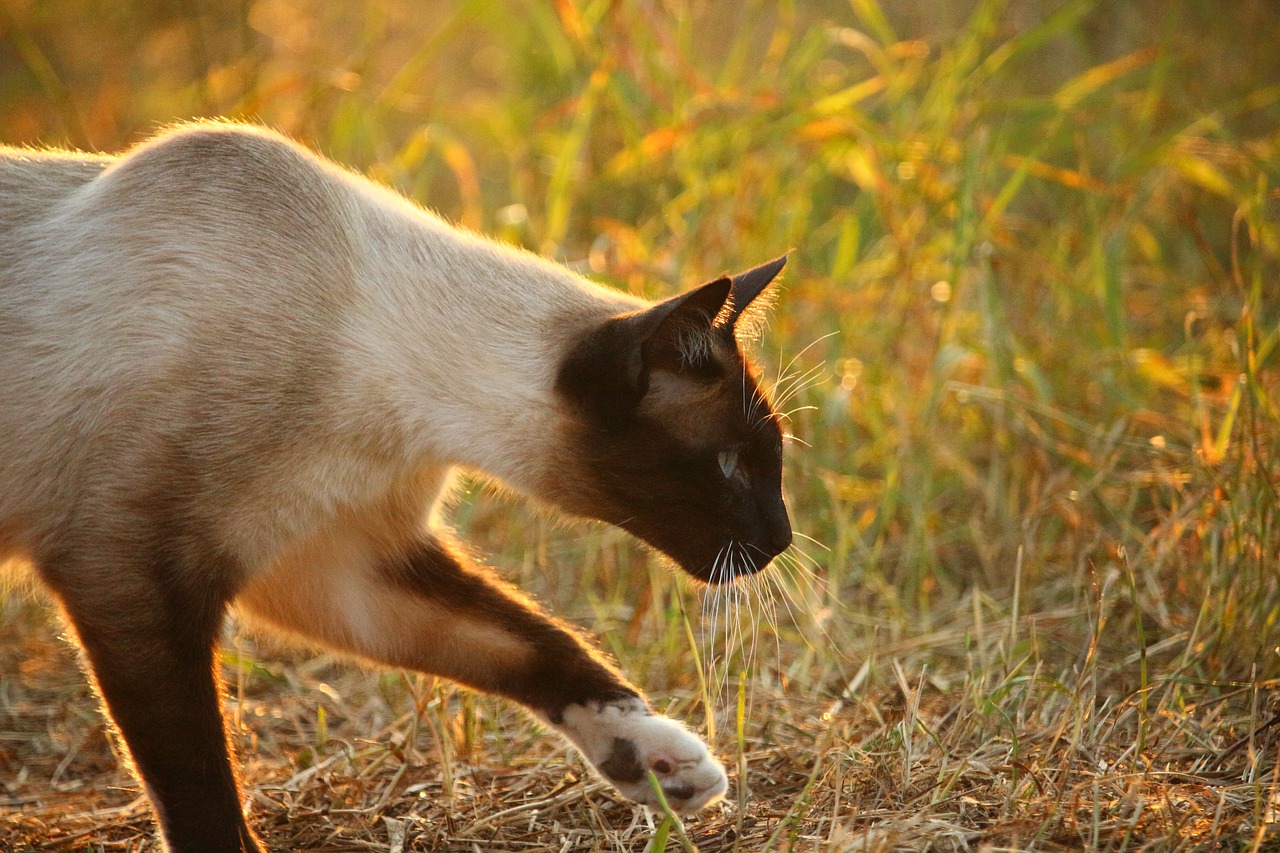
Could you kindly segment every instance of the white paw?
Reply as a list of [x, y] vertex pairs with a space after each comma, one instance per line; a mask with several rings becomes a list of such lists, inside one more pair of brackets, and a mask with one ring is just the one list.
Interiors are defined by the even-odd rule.
[[651, 713], [640, 699], [625, 699], [609, 702], [566, 706], [558, 727], [578, 748], [597, 771], [630, 800], [658, 809], [659, 804], [648, 780], [648, 771], [653, 770], [671, 809], [681, 812], [694, 812], [721, 798], [727, 789], [727, 778], [722, 765], [710, 753], [703, 741], [674, 720]]

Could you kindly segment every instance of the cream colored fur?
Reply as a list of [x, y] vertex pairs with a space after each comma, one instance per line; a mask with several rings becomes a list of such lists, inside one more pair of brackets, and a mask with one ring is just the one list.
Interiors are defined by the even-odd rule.
[[[0, 358], [0, 542], [6, 552], [36, 548], [77, 500], [73, 484], [107, 489], [112, 479], [149, 476], [116, 461], [146, 458], [149, 444], [221, 417], [223, 442], [204, 451], [236, 493], [211, 495], [206, 521], [218, 541], [255, 574], [267, 571], [313, 539], [346, 527], [378, 541], [397, 540], [403, 531], [382, 529], [389, 500], [403, 525], [419, 525], [455, 464], [482, 471], [535, 498], [546, 488], [549, 426], [556, 417], [551, 385], [562, 350], [591, 323], [640, 303], [593, 285], [559, 266], [459, 231], [419, 208], [265, 130], [208, 124], [177, 128], [116, 159], [0, 149], [0, 192], [19, 203], [0, 214]], [[268, 447], [273, 434], [314, 434], [318, 441]], [[324, 393], [300, 398], [300, 385], [322, 372]], [[225, 389], [253, 391], [254, 399], [223, 399]]]
[[[133, 519], [117, 508], [110, 495], [146, 495], [150, 484], [168, 482], [160, 467], [173, 446], [197, 455], [208, 479], [184, 485], [201, 498], [192, 507], [204, 541], [245, 574], [233, 582], [248, 613], [360, 654], [463, 678], [488, 660], [518, 661], [530, 650], [524, 640], [390, 594], [368, 578], [374, 564], [406, 545], [426, 524], [456, 465], [485, 473], [532, 497], [554, 499], [558, 407], [551, 383], [567, 347], [606, 316], [643, 306], [639, 301], [596, 286], [559, 266], [459, 231], [416, 206], [266, 130], [210, 123], [175, 128], [117, 158], [0, 148], [0, 363], [0, 563], [38, 557], [73, 536], [96, 542], [127, 535]], [[630, 715], [618, 725], [641, 733], [640, 760], [667, 755], [695, 771], [698, 806], [724, 791], [724, 773], [695, 738], [667, 721]], [[596, 762], [610, 742], [610, 723], [581, 712], [562, 727]], [[426, 628], [453, 639], [425, 651], [407, 640]]]

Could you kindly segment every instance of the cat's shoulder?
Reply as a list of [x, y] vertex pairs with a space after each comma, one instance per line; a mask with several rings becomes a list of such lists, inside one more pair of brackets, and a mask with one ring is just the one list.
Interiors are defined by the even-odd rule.
[[220, 120], [202, 120], [171, 125], [118, 156], [122, 162], [148, 163], [155, 166], [200, 167], [252, 162], [274, 165], [301, 163], [319, 166], [320, 159], [298, 143], [267, 127]]
[[296, 191], [322, 183], [333, 166], [298, 143], [268, 128], [222, 121], [201, 121], [171, 126], [123, 153], [102, 177], [108, 182], [120, 184], [160, 184], [176, 188], [223, 186], [231, 187], [244, 186]]
[[128, 226], [135, 233], [146, 233], [162, 222], [187, 235], [193, 246], [201, 246], [217, 236], [246, 246], [266, 242], [307, 238], [341, 245], [349, 213], [358, 196], [350, 190], [353, 182], [341, 168], [283, 135], [264, 127], [219, 121], [202, 121], [171, 126], [120, 154], [71, 201], [72, 215], [86, 222]]

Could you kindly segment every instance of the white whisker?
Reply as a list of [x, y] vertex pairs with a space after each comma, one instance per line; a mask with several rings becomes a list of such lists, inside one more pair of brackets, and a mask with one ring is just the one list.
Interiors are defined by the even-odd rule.
[[811, 405], [805, 405], [803, 406], [795, 407], [785, 411], [779, 411], [775, 414], [780, 418], [790, 420], [793, 415], [799, 412], [806, 411], [817, 411], [819, 407]]
[[780, 408], [804, 390], [826, 379], [825, 365], [819, 364], [797, 376], [787, 380], [787, 385], [779, 391], [776, 383], [771, 396], [774, 402], [774, 406]]
[[[708, 619], [708, 596], [714, 600], [715, 590], [721, 563], [727, 546], [722, 546], [713, 561], [709, 576], [710, 589], [704, 589], [701, 599], [701, 615], [700, 632], [704, 656], [708, 648], [706, 632]], [[712, 662], [707, 660], [705, 677], [709, 679], [712, 674]], [[714, 623], [712, 629], [714, 641]]]
[[781, 366], [781, 352], [779, 360], [780, 368], [778, 372], [780, 376], [785, 374], [790, 371], [795, 362], [805, 355], [809, 350], [818, 344], [840, 333], [839, 331], [834, 331], [815, 339], [797, 353], [789, 360], [785, 366]]
[[831, 548], [819, 540], [811, 536], [793, 528], [793, 535], [802, 538], [811, 543], [821, 548], [825, 551], [830, 552]]
[[[797, 611], [804, 611], [804, 607], [795, 599], [794, 595], [782, 580], [774, 577], [774, 584], [787, 611], [791, 622], [798, 627], [802, 625]], [[788, 576], [791, 570], [791, 564], [785, 560], [779, 560], [778, 565], [781, 575]], [[805, 636], [802, 630], [801, 637]]]

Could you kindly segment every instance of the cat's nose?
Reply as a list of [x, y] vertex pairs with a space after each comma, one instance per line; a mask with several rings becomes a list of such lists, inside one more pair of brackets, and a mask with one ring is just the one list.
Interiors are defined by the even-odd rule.
[[784, 551], [792, 544], [793, 538], [793, 533], [789, 523], [785, 523], [772, 531], [770, 538], [770, 546], [773, 551], [778, 554]]
[[793, 534], [785, 503], [779, 494], [776, 499], [764, 514], [764, 540], [773, 555], [777, 555], [784, 551], [792, 544]]

